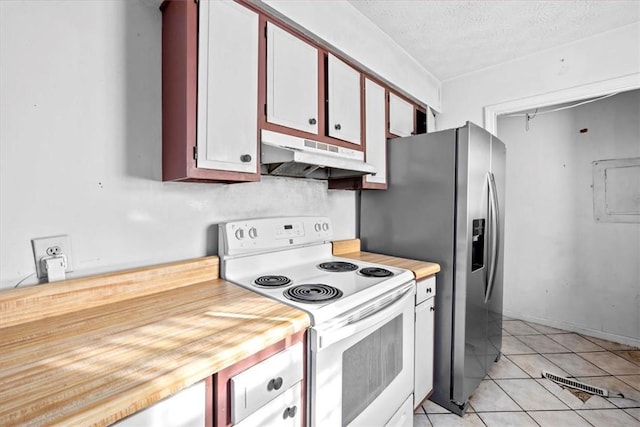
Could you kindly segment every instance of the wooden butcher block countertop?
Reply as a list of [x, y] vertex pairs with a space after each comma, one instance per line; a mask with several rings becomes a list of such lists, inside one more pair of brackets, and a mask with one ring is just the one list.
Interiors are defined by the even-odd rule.
[[436, 263], [421, 261], [378, 254], [360, 251], [360, 239], [349, 239], [351, 240], [333, 241], [333, 255], [340, 257], [385, 265], [412, 270], [417, 280], [436, 274], [440, 271], [440, 265]]
[[0, 292], [0, 425], [107, 425], [156, 402], [308, 327], [309, 317], [304, 313], [219, 279], [217, 256], [200, 259]]

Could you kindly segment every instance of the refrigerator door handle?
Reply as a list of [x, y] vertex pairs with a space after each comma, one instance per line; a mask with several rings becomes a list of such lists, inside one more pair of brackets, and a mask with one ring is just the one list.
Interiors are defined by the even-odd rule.
[[497, 193], [494, 175], [490, 172], [487, 173], [487, 178], [489, 193], [489, 207], [490, 229], [490, 242], [491, 246], [490, 255], [490, 263], [489, 267], [487, 288], [484, 301], [486, 303], [490, 300], [495, 280], [497, 261], [500, 248], [500, 230], [499, 226], [500, 222], [499, 206], [497, 198]]

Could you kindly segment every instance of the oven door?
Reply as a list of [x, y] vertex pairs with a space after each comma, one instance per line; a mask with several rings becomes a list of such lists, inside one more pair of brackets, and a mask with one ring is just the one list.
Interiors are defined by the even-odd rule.
[[[415, 282], [409, 282], [392, 294], [384, 295], [333, 321], [310, 328], [310, 373], [309, 378], [310, 426], [332, 426], [383, 425], [388, 422], [412, 393], [413, 383]], [[412, 425], [412, 417], [408, 417], [408, 425]]]

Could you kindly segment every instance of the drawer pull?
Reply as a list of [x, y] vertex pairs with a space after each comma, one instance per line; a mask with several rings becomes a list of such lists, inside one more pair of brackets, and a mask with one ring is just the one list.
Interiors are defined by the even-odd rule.
[[429, 293], [433, 292], [432, 291], [432, 288], [427, 288], [426, 292]]
[[430, 309], [430, 311], [433, 311], [431, 312], [435, 311], [435, 307], [431, 306]]
[[294, 418], [297, 412], [297, 408], [294, 404], [294, 406], [286, 408], [283, 414], [283, 419], [292, 418]]
[[267, 388], [269, 391], [274, 390], [278, 390], [282, 387], [283, 381], [282, 377], [278, 377], [270, 380], [268, 384]]

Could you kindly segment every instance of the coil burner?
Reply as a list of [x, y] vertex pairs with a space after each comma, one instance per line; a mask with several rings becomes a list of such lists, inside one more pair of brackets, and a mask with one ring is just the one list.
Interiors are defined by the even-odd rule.
[[358, 269], [357, 265], [349, 262], [339, 261], [329, 261], [331, 262], [326, 262], [316, 265], [321, 270], [331, 272], [343, 272], [354, 271]]
[[303, 284], [289, 288], [284, 291], [284, 296], [293, 301], [311, 303], [321, 303], [331, 301], [340, 298], [343, 293], [337, 288], [324, 284]]
[[254, 284], [261, 287], [270, 288], [280, 287], [285, 286], [291, 283], [291, 279], [285, 276], [277, 275], [269, 275], [265, 276], [261, 276], [254, 280]]
[[367, 267], [360, 270], [359, 269], [359, 274], [360, 274], [366, 277], [373, 277], [378, 278], [389, 277], [393, 275], [394, 274], [390, 271], [386, 269], [377, 267]]

